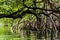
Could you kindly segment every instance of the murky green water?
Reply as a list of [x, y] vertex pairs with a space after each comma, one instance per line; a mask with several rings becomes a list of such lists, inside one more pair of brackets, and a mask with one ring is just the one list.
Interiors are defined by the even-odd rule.
[[46, 34], [39, 31], [24, 31], [22, 30], [21, 32], [16, 34], [12, 33], [11, 35], [0, 35], [0, 40], [60, 40], [60, 33], [59, 32], [57, 33], [53, 33], [53, 31], [51, 35], [51, 33], [48, 34], [47, 32]]

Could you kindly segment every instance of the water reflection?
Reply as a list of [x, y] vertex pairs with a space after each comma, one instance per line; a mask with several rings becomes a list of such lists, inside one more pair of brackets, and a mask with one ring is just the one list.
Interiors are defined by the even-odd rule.
[[11, 35], [0, 35], [0, 39], [3, 40], [60, 40], [60, 32], [56, 31], [58, 32], [55, 32], [52, 30], [48, 32], [47, 31], [46, 29], [43, 33], [43, 31], [37, 31], [25, 30], [21, 30], [20, 33], [18, 33], [14, 34], [14, 33]]
[[46, 32], [38, 31], [33, 31], [27, 30], [23, 30], [21, 31], [19, 37], [20, 35], [20, 40], [56, 40], [60, 40], [59, 37], [60, 39], [60, 35], [58, 31], [58, 33], [53, 32], [53, 30], [51, 30], [51, 32], [44, 31]]

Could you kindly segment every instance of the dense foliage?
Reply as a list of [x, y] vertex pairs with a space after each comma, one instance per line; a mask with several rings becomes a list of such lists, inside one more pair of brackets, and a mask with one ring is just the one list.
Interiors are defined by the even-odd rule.
[[[55, 30], [59, 29], [60, 30], [59, 28], [56, 28], [60, 26], [60, 16], [59, 18], [60, 14], [60, 0], [0, 0], [0, 24], [1, 22], [4, 27], [6, 26], [7, 28], [5, 29], [11, 29], [8, 31], [13, 30], [13, 32], [16, 32], [17, 29], [19, 33], [20, 28], [21, 29], [25, 29], [36, 30], [40, 30], [44, 31], [46, 29], [50, 29], [48, 30], [52, 29]], [[58, 24], [58, 25], [57, 26], [57, 24]]]

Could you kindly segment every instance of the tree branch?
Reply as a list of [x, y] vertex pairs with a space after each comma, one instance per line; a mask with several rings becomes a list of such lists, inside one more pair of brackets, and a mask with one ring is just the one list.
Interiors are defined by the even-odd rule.
[[54, 10], [50, 9], [52, 10], [48, 9], [41, 8], [35, 7], [29, 7], [25, 5], [23, 5], [27, 8], [32, 9], [38, 9], [46, 11], [50, 11], [58, 13], [56, 12], [60, 12], [60, 10]]

